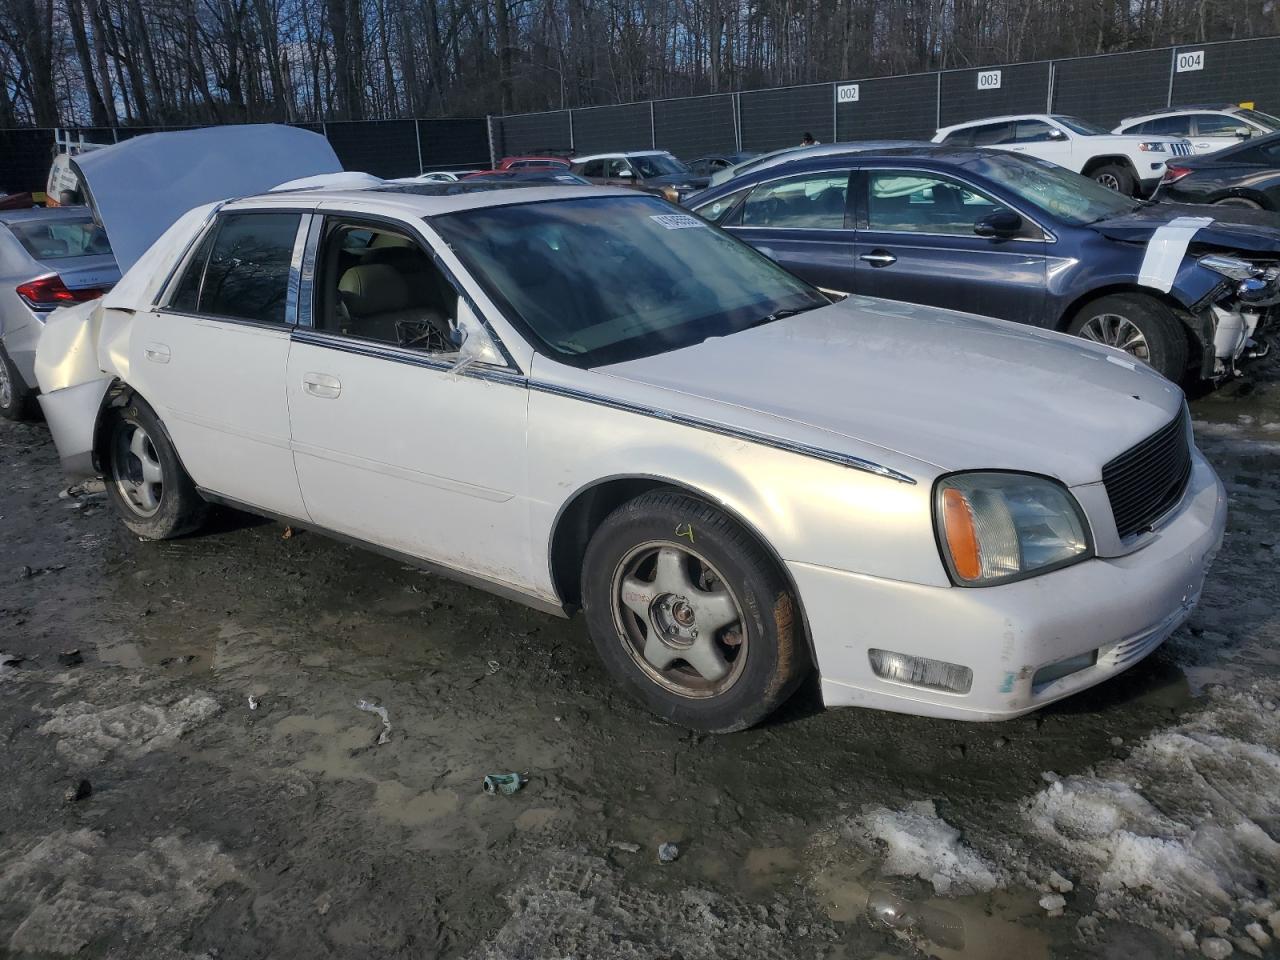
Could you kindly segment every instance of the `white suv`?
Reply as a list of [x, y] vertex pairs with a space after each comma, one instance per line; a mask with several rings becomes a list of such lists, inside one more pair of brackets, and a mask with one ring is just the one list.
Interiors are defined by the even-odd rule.
[[1195, 154], [1207, 154], [1231, 146], [1251, 137], [1267, 135], [1280, 129], [1280, 119], [1255, 109], [1231, 105], [1221, 107], [1181, 108], [1163, 112], [1127, 118], [1114, 130], [1116, 134], [1169, 136], [1189, 138]]
[[1191, 155], [1193, 149], [1187, 139], [1116, 135], [1076, 118], [1058, 115], [1016, 115], [969, 122], [939, 129], [933, 137], [933, 142], [966, 147], [988, 147], [1028, 154], [1090, 177], [1100, 183], [1127, 195], [1150, 195], [1160, 183], [1168, 158]]

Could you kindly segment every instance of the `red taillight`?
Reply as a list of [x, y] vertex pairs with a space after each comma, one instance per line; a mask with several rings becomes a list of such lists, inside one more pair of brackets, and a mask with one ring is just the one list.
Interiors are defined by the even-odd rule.
[[67, 287], [58, 274], [50, 274], [19, 285], [16, 289], [17, 294], [29, 305], [38, 310], [50, 310], [60, 306], [92, 300], [102, 296], [105, 291], [101, 288], [82, 288], [73, 290]]
[[1191, 168], [1173, 165], [1167, 165], [1164, 175], [1162, 179], [1162, 183], [1167, 184], [1173, 183], [1185, 177], [1193, 172]]

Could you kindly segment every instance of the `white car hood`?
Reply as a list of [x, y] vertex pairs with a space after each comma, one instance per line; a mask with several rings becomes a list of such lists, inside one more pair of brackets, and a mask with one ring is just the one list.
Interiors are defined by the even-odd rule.
[[303, 129], [272, 124], [213, 127], [188, 131], [142, 135], [115, 145], [77, 155], [71, 161], [86, 187], [86, 198], [107, 233], [121, 271], [125, 273], [160, 236], [187, 211], [201, 204], [265, 192], [283, 181], [342, 171], [341, 164], [325, 137]]
[[600, 368], [598, 374], [668, 391], [666, 408], [682, 413], [684, 407], [675, 392], [713, 401], [726, 424], [788, 438], [788, 423], [798, 432], [822, 431], [839, 452], [868, 457], [867, 444], [934, 465], [941, 470], [1000, 469], [1041, 473], [1071, 485], [1099, 481], [1103, 464], [1169, 422], [1180, 410], [1184, 396], [1177, 386], [1118, 351], [1062, 335], [1007, 322], [907, 304], [856, 297], [842, 303], [668, 353]]

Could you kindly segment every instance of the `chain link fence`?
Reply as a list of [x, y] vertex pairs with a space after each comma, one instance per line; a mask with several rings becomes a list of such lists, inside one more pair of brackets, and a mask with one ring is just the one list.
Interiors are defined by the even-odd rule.
[[930, 139], [939, 127], [990, 116], [1050, 112], [1077, 116], [1111, 129], [1126, 117], [1176, 106], [1254, 102], [1261, 111], [1280, 112], [1280, 37], [1173, 47], [1062, 60], [1034, 62], [827, 83], [489, 118], [494, 156], [550, 152], [580, 154], [610, 150], [665, 149], [686, 160], [706, 154], [770, 150], [798, 144], [806, 131], [822, 142], [875, 139]]

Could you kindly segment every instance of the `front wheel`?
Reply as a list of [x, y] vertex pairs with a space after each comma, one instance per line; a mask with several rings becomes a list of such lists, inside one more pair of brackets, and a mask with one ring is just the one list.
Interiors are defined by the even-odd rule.
[[657, 714], [682, 726], [713, 732], [742, 730], [765, 718], [788, 698], [810, 667], [793, 595], [776, 564], [741, 526], [706, 502], [680, 492], [656, 492], [643, 495], [618, 508], [601, 523], [587, 548], [583, 568], [583, 599], [589, 630], [598, 652], [610, 672]]
[[1137, 183], [1136, 179], [1131, 171], [1125, 166], [1118, 164], [1107, 164], [1096, 169], [1092, 174], [1093, 179], [1100, 184], [1126, 196], [1135, 196]]
[[1256, 210], [1261, 210], [1264, 208], [1259, 203], [1251, 199], [1244, 197], [1227, 197], [1216, 201], [1212, 205], [1221, 206], [1228, 206]]
[[1115, 294], [1101, 297], [1081, 309], [1069, 323], [1067, 333], [1120, 349], [1151, 366], [1167, 378], [1176, 382], [1182, 379], [1187, 363], [1187, 338], [1181, 324], [1170, 308], [1159, 300], [1139, 294]]
[[126, 407], [110, 408], [106, 413], [106, 446], [104, 467], [108, 494], [126, 526], [137, 535], [149, 539], [170, 539], [195, 530], [204, 522], [209, 506], [199, 495], [192, 480], [183, 468], [158, 417], [149, 405], [135, 396]]

